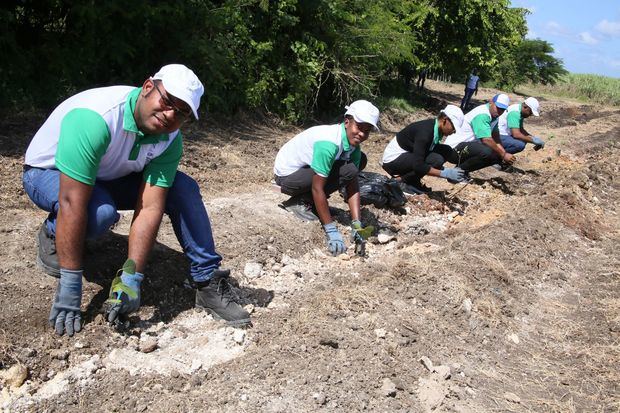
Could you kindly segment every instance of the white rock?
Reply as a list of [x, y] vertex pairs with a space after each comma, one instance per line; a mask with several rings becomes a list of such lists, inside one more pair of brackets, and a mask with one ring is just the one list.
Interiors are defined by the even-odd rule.
[[472, 309], [472, 302], [470, 298], [466, 298], [465, 300], [464, 298], [462, 305], [463, 309], [466, 313], [470, 313]]
[[382, 233], [380, 233], [377, 238], [379, 243], [381, 244], [385, 244], [389, 242], [395, 238], [394, 235]]
[[5, 371], [0, 372], [0, 376], [9, 387], [18, 388], [23, 384], [27, 377], [28, 371], [27, 367], [21, 364], [16, 364], [12, 366], [12, 367]]
[[243, 343], [245, 339], [246, 333], [244, 330], [236, 329], [233, 334], [233, 339], [235, 343], [239, 344], [243, 344]]
[[507, 336], [508, 340], [512, 341], [515, 344], [519, 344], [520, 342], [520, 340], [517, 334], [514, 333]]
[[380, 391], [383, 396], [388, 397], [394, 397], [396, 394], [396, 386], [394, 382], [388, 378], [384, 378], [382, 384]]
[[443, 365], [438, 366], [434, 367], [434, 373], [438, 375], [440, 379], [446, 380], [450, 378], [451, 376], [451, 370], [449, 366]]
[[202, 367], [202, 363], [200, 360], [196, 359], [195, 358], [192, 362], [190, 369], [190, 373], [191, 371], [192, 373], [197, 371]]
[[504, 394], [505, 399], [510, 402], [518, 404], [521, 402], [520, 397], [513, 393], [509, 392], [508, 392]]
[[260, 276], [262, 272], [263, 266], [259, 263], [253, 262], [249, 262], [245, 264], [244, 271], [244, 275], [249, 278], [256, 278]]
[[378, 338], [385, 339], [387, 334], [386, 330], [382, 328], [379, 328], [374, 330], [375, 334]]
[[427, 368], [428, 371], [433, 372], [434, 370], [433, 362], [426, 356], [422, 356], [419, 360], [425, 368]]

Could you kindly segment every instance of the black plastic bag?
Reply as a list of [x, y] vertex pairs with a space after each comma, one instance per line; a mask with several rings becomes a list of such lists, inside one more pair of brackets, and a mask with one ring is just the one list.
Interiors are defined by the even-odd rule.
[[[373, 204], [376, 208], [389, 207], [394, 208], [403, 206], [407, 200], [397, 181], [381, 174], [370, 172], [360, 172], [358, 177], [360, 192], [360, 201], [362, 205], [366, 205]], [[340, 189], [341, 194], [346, 198], [346, 187]]]

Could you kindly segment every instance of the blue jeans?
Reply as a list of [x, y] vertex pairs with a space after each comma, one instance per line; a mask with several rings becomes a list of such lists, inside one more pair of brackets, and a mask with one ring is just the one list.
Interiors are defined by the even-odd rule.
[[[189, 273], [195, 282], [207, 281], [213, 277], [213, 272], [218, 269], [222, 258], [216, 252], [209, 218], [201, 197], [199, 187], [195, 180], [178, 170], [173, 185], [169, 190], [166, 201], [165, 212], [169, 217], [178, 240], [191, 264]], [[133, 210], [136, 204], [138, 190], [142, 180], [142, 173], [135, 173], [109, 181], [96, 181], [88, 206], [87, 238], [98, 238], [109, 230], [120, 218], [118, 210]], [[58, 205], [60, 171], [53, 169], [30, 168], [23, 173], [23, 186], [30, 199], [40, 208], [50, 213], [45, 223], [50, 234], [55, 234]]]
[[526, 146], [526, 142], [516, 139], [509, 135], [500, 135], [501, 144], [508, 153], [514, 154], [523, 151]]
[[469, 104], [470, 100], [473, 95], [475, 91], [475, 89], [465, 88], [465, 93], [460, 106], [463, 111], [466, 111], [467, 107]]

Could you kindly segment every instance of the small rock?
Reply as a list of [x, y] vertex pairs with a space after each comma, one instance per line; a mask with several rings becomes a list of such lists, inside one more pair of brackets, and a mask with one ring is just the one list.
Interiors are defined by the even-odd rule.
[[471, 312], [472, 308], [472, 302], [470, 298], [467, 298], [463, 300], [462, 306], [464, 311], [468, 314]]
[[509, 392], [508, 392], [504, 394], [505, 399], [510, 402], [518, 404], [521, 402], [520, 398], [516, 394]]
[[395, 397], [397, 391], [396, 386], [394, 382], [388, 378], [384, 378], [382, 384], [380, 391], [383, 396], [388, 397]]
[[64, 349], [56, 349], [58, 350], [53, 350], [50, 352], [50, 356], [55, 359], [61, 360], [65, 360], [69, 357], [70, 353], [68, 350]]
[[75, 348], [80, 349], [87, 348], [89, 346], [88, 343], [80, 342], [82, 341], [77, 341], [74, 345]]
[[260, 276], [263, 268], [261, 264], [256, 262], [249, 262], [245, 264], [244, 271], [244, 275], [249, 278], [256, 278]]
[[234, 342], [240, 345], [244, 342], [246, 334], [245, 330], [237, 329], [236, 329], [233, 334], [233, 338]]
[[320, 393], [314, 393], [313, 396], [312, 396], [316, 403], [320, 405], [324, 405], [327, 401], [326, 397], [324, 394]]
[[278, 263], [274, 263], [272, 266], [272, 270], [275, 272], [280, 272], [282, 269], [282, 265]]
[[338, 258], [341, 260], [345, 261], [349, 261], [351, 258], [348, 254], [344, 253], [339, 255], [338, 254]]
[[241, 400], [243, 401], [247, 401], [248, 399], [248, 395], [246, 394], [242, 394], [240, 397]]
[[385, 244], [389, 242], [395, 238], [394, 235], [382, 233], [380, 233], [377, 237], [378, 242], [381, 244]]
[[419, 360], [422, 364], [428, 371], [433, 372], [434, 370], [433, 362], [426, 356], [422, 356]]
[[148, 339], [140, 343], [139, 347], [139, 351], [143, 353], [150, 353], [154, 351], [158, 348], [158, 342], [152, 339]]
[[434, 373], [438, 375], [441, 379], [446, 380], [450, 378], [451, 376], [451, 370], [449, 366], [444, 365], [440, 365], [433, 368]]
[[519, 344], [520, 342], [520, 340], [517, 334], [514, 333], [507, 336], [507, 338], [515, 344]]
[[375, 334], [377, 337], [378, 338], [385, 339], [387, 334], [385, 329], [381, 328], [379, 328], [374, 330]]
[[4, 372], [0, 372], [0, 377], [4, 379], [5, 383], [10, 387], [17, 388], [23, 384], [26, 379], [28, 375], [28, 371], [27, 367], [21, 364], [16, 364]]
[[199, 370], [202, 366], [202, 362], [200, 360], [196, 359], [195, 359], [191, 361], [193, 362], [192, 363], [190, 367], [190, 372], [195, 372]]

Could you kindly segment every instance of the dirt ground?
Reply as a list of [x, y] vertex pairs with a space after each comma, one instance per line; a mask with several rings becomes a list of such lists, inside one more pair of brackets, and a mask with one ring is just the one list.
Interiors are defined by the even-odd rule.
[[[237, 125], [222, 127], [210, 119], [188, 128], [182, 169], [198, 180], [212, 221], [217, 247], [237, 281], [239, 297], [253, 313], [253, 329], [234, 330], [193, 309], [193, 292], [182, 287], [188, 267], [169, 222], [164, 220], [142, 287], [143, 306], [127, 331], [119, 333], [104, 323], [100, 314], [113, 276], [125, 259], [130, 213], [105, 238], [87, 243], [83, 303], [85, 326], [75, 338], [56, 337], [46, 324], [56, 281], [36, 268], [36, 233], [46, 214], [33, 206], [20, 185], [23, 154], [44, 115], [4, 115], [0, 121], [0, 258], [0, 409], [13, 412], [72, 412], [95, 411], [180, 412], [221, 411], [250, 412], [365, 411], [406, 412], [620, 412], [620, 215], [620, 109], [541, 97], [542, 117], [526, 120], [526, 128], [544, 138], [548, 145], [538, 153], [529, 147], [519, 155], [515, 170], [510, 173], [489, 169], [473, 173], [474, 183], [454, 186], [435, 178], [424, 179], [436, 191], [431, 195], [409, 197], [404, 208], [396, 211], [363, 207], [363, 220], [376, 226], [383, 237], [370, 240], [365, 258], [355, 257], [350, 247], [347, 255], [335, 258], [326, 255], [323, 234], [318, 223], [302, 223], [276, 205], [287, 198], [271, 189], [272, 164], [279, 147], [297, 131], [272, 122], [240, 117]], [[412, 114], [382, 113], [382, 130], [363, 145], [371, 171], [380, 172], [378, 160], [393, 134], [410, 122], [432, 116], [434, 112], [422, 111]], [[432, 111], [445, 103], [459, 103], [462, 86], [429, 81], [428, 107]], [[349, 214], [339, 196], [331, 197], [339, 227], [348, 235]], [[481, 89], [477, 103], [492, 96], [493, 90]]]

